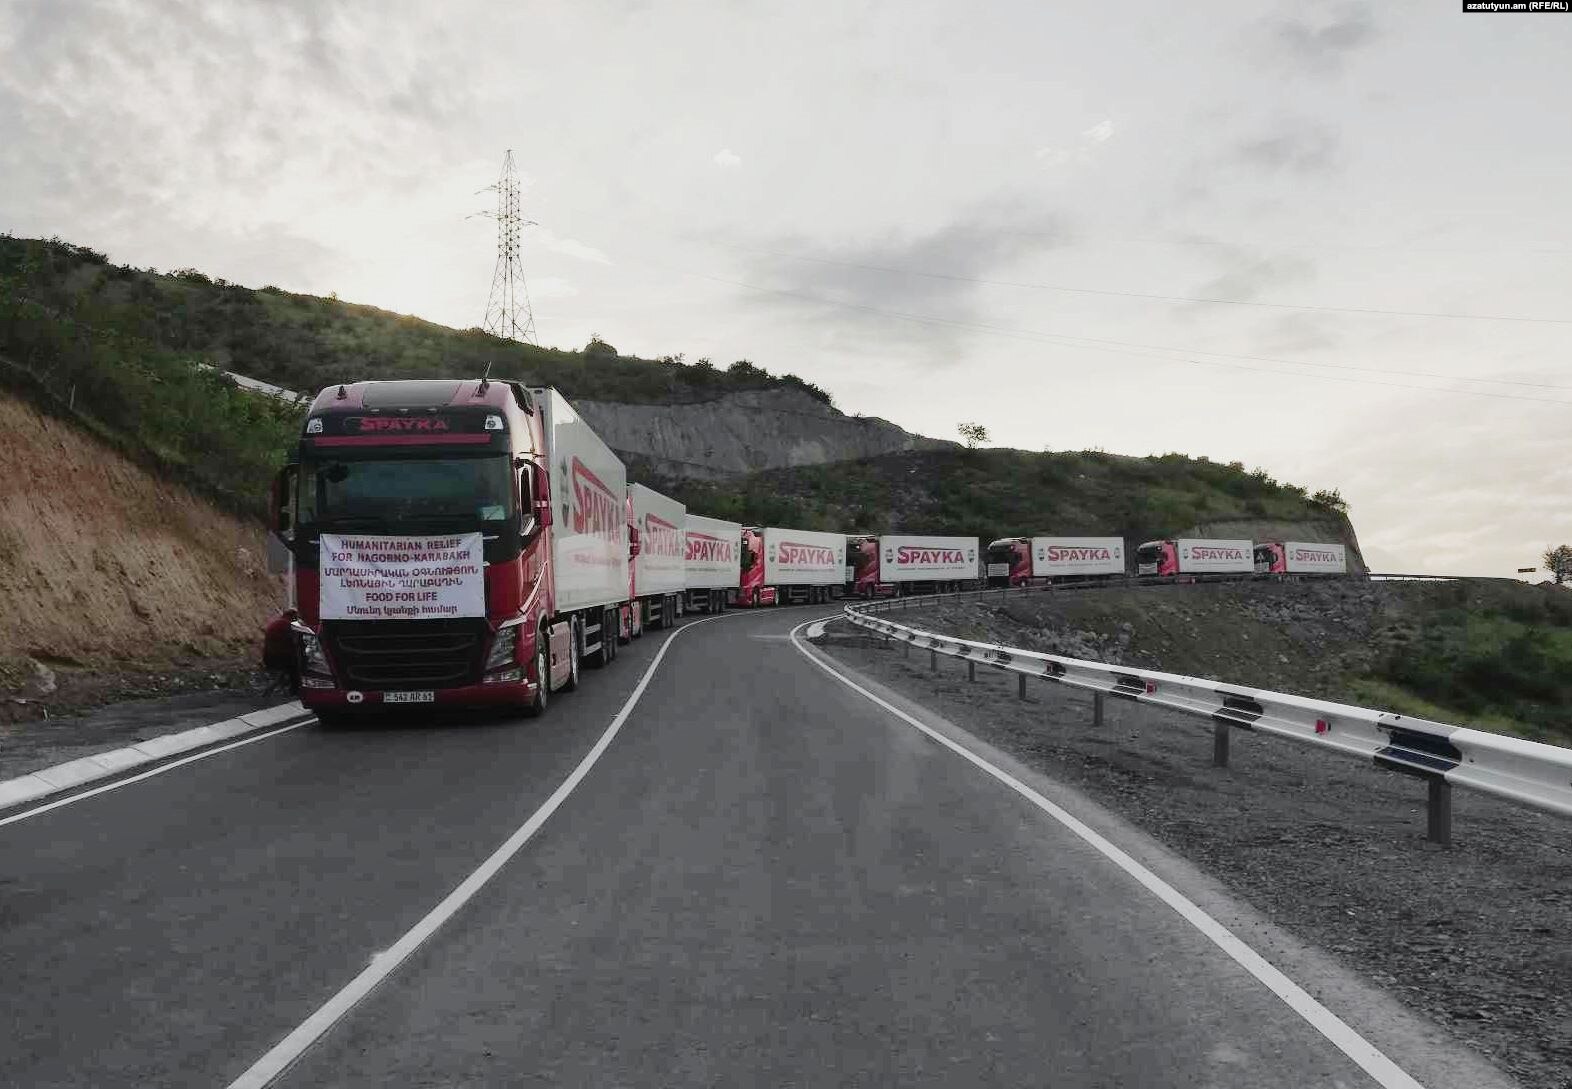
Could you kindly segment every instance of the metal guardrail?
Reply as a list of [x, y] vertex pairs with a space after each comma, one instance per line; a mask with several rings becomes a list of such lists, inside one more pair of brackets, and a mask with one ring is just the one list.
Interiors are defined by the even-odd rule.
[[1111, 696], [1211, 719], [1214, 725], [1214, 765], [1228, 766], [1231, 731], [1242, 728], [1373, 761], [1375, 765], [1421, 778], [1428, 783], [1428, 837], [1436, 843], [1451, 843], [1451, 788], [1468, 788], [1572, 818], [1572, 749], [1372, 709], [1127, 666], [1106, 664], [962, 639], [917, 628], [873, 615], [948, 601], [998, 599], [1019, 591], [996, 589], [848, 604], [842, 612], [854, 626], [929, 651], [933, 669], [940, 655], [966, 660], [971, 680], [978, 665], [1018, 674], [1018, 696], [1024, 700], [1031, 677], [1094, 692], [1094, 726], [1103, 724], [1105, 698]]

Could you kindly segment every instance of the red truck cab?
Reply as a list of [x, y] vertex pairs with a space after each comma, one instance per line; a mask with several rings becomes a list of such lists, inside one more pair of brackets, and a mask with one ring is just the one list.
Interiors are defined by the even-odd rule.
[[986, 564], [987, 584], [991, 587], [1016, 587], [1030, 584], [1033, 578], [1032, 571], [1031, 543], [1027, 537], [1011, 537], [993, 541], [988, 545]]
[[[531, 393], [519, 384], [482, 380], [361, 382], [326, 388], [314, 400], [293, 456], [275, 481], [271, 523], [289, 552], [289, 624], [302, 702], [324, 721], [387, 704], [508, 705], [541, 712], [551, 688], [576, 685], [578, 656], [569, 652], [569, 625], [554, 623], [551, 541], [552, 507], [541, 420]], [[369, 540], [479, 540], [480, 567], [445, 555], [363, 597], [388, 604], [362, 607], [365, 618], [321, 615], [322, 570], [343, 564], [342, 558], [324, 554], [323, 538], [353, 542], [358, 534]], [[435, 602], [455, 582], [476, 591], [477, 609]]]
[[772, 606], [778, 603], [776, 587], [765, 585], [764, 536], [762, 527], [744, 527], [741, 531], [740, 565], [741, 569], [740, 584], [734, 604], [744, 607]]

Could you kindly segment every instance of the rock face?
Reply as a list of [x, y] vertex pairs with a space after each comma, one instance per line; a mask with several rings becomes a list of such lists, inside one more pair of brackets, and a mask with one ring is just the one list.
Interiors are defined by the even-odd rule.
[[1368, 570], [1351, 523], [1344, 519], [1328, 518], [1324, 520], [1284, 521], [1248, 520], [1211, 522], [1195, 526], [1175, 536], [1217, 539], [1250, 539], [1257, 542], [1268, 541], [1343, 542], [1347, 547], [1348, 570], [1352, 573], [1362, 573]]
[[714, 479], [765, 469], [807, 465], [907, 451], [951, 447], [958, 444], [914, 435], [883, 419], [851, 417], [793, 388], [732, 393], [712, 401], [667, 406], [577, 400], [574, 405], [615, 451], [641, 456], [659, 473], [675, 477]]

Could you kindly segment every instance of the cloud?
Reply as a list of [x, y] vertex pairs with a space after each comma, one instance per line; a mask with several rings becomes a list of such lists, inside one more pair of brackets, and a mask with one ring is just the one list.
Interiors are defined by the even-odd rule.
[[[971, 335], [963, 328], [947, 328], [942, 321], [972, 322], [980, 319], [979, 295], [990, 288], [977, 282], [1011, 263], [1067, 245], [1072, 237], [1061, 216], [1012, 200], [1002, 200], [977, 206], [944, 226], [919, 234], [892, 233], [858, 243], [819, 247], [798, 238], [783, 239], [768, 248], [775, 254], [758, 260], [750, 275], [784, 293], [754, 296], [757, 303], [798, 313], [811, 312], [817, 321], [858, 336], [923, 343], [945, 353], [961, 338]], [[888, 317], [893, 313], [940, 320], [933, 324]]]
[[1339, 5], [1330, 20], [1313, 21], [1298, 14], [1269, 19], [1261, 27], [1271, 62], [1287, 60], [1310, 72], [1323, 73], [1338, 71], [1348, 57], [1372, 42], [1378, 35], [1371, 3], [1355, 2]]
[[1314, 279], [1314, 264], [1301, 257], [1265, 254], [1241, 250], [1226, 251], [1222, 259], [1223, 271], [1201, 285], [1195, 293], [1202, 297], [1252, 301], [1279, 288], [1304, 284]]
[[561, 238], [548, 229], [541, 228], [532, 231], [528, 240], [543, 249], [587, 262], [605, 265], [614, 264], [602, 250], [572, 238]]
[[1114, 135], [1115, 127], [1112, 119], [1105, 119], [1096, 125], [1084, 131], [1081, 135], [1086, 139], [1096, 143], [1104, 143]]
[[1339, 139], [1330, 129], [1313, 122], [1284, 122], [1285, 130], [1240, 141], [1233, 147], [1233, 156], [1237, 161], [1272, 172], [1285, 172], [1301, 174], [1326, 173], [1336, 164], [1339, 150]]
[[1112, 119], [1106, 119], [1081, 132], [1079, 140], [1073, 145], [1066, 147], [1047, 145], [1036, 150], [1033, 155], [1037, 160], [1050, 166], [1087, 165], [1093, 161], [1092, 150], [1095, 146], [1107, 142], [1114, 134], [1116, 128]]
[[742, 158], [728, 148], [723, 148], [715, 154], [712, 160], [716, 166], [726, 169], [739, 167], [742, 162]]

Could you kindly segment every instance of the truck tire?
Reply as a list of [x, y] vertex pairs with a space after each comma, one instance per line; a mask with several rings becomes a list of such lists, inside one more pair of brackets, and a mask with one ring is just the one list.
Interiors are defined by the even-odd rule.
[[527, 717], [538, 718], [545, 714], [549, 701], [550, 679], [550, 665], [547, 630], [543, 627], [537, 634], [535, 657], [535, 667], [538, 684], [535, 697], [524, 709]]
[[619, 653], [618, 638], [618, 630], [620, 626], [620, 618], [621, 612], [620, 608], [607, 609], [607, 615], [610, 625], [609, 630], [612, 634], [610, 640], [603, 640], [603, 645], [607, 662], [614, 661]]
[[570, 646], [569, 673], [560, 690], [570, 692], [578, 689], [580, 677], [582, 645], [583, 639], [581, 618], [575, 615], [570, 621]]

